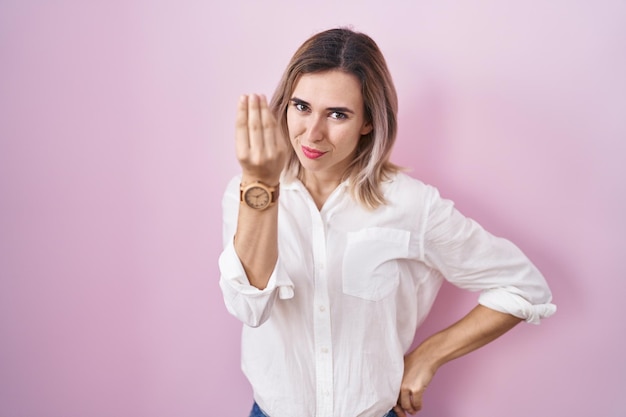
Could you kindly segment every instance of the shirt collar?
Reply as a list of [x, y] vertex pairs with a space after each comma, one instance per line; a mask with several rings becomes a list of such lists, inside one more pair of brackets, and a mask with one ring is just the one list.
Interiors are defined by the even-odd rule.
[[[306, 188], [302, 182], [298, 178], [289, 179], [284, 176], [281, 179], [281, 190], [296, 190]], [[347, 188], [350, 182], [349, 178], [339, 184], [337, 188]]]

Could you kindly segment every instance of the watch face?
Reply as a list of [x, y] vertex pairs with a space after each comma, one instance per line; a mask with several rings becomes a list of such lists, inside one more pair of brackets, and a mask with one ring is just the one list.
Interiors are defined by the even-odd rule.
[[245, 193], [244, 198], [247, 205], [253, 208], [258, 209], [262, 209], [268, 206], [270, 202], [270, 194], [263, 188], [254, 186], [248, 189]]

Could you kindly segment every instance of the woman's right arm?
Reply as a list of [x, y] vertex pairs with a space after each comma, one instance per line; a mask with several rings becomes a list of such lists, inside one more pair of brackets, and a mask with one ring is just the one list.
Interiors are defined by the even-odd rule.
[[[280, 131], [279, 127], [270, 111], [265, 97], [257, 95], [241, 96], [238, 105], [236, 123], [236, 155], [242, 169], [242, 186], [258, 181], [270, 186], [276, 186], [279, 182], [282, 171], [286, 161], [288, 146]], [[263, 210], [254, 209], [245, 204], [240, 204], [234, 243], [235, 250], [242, 264], [251, 285], [259, 289], [265, 289], [278, 258], [278, 204], [273, 204]]]

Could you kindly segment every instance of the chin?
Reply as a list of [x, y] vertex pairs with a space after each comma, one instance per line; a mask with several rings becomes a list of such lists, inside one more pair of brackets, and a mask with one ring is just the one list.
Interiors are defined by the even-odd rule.
[[324, 170], [325, 168], [325, 164], [321, 164], [321, 163], [317, 161], [313, 161], [305, 157], [301, 157], [303, 158], [299, 158], [300, 164], [303, 169], [307, 171], [314, 172], [319, 172]]

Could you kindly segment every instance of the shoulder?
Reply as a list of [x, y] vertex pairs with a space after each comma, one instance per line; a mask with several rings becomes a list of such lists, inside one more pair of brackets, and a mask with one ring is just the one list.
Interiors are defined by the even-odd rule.
[[439, 194], [436, 188], [422, 181], [404, 173], [400, 172], [391, 176], [381, 184], [386, 203], [375, 212], [385, 217], [398, 219], [399, 224], [404, 224], [406, 228], [411, 229], [422, 224], [438, 204], [439, 199]]
[[399, 172], [394, 174], [388, 179], [382, 183], [382, 188], [386, 199], [390, 202], [402, 201], [413, 202], [421, 201], [422, 203], [429, 200], [439, 195], [438, 190], [433, 186], [425, 183], [403, 172]]

